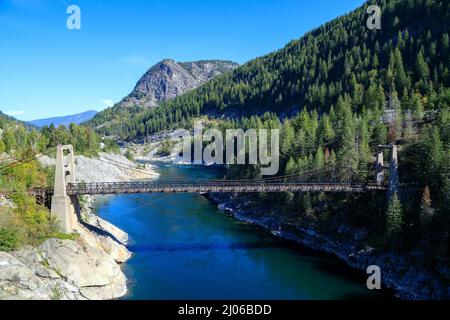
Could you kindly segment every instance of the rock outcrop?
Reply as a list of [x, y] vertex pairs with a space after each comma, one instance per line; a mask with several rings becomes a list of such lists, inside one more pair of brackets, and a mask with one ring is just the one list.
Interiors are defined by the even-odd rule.
[[178, 63], [169, 59], [167, 59], [160, 62], [148, 70], [138, 82], [133, 91], [118, 104], [122, 107], [138, 106], [155, 107], [161, 102], [170, 100], [188, 91], [196, 88], [204, 83], [225, 72], [232, 70], [239, 65], [229, 61], [209, 60], [193, 62]]
[[58, 300], [62, 299], [73, 300], [80, 300], [87, 299], [98, 300], [119, 298], [127, 292], [126, 278], [119, 266], [113, 258], [100, 248], [89, 245], [82, 240], [77, 241], [54, 239], [49, 239], [37, 248], [27, 247], [10, 254], [0, 251], [0, 299], [39, 300]]
[[106, 253], [118, 263], [126, 262], [131, 256], [131, 252], [127, 249], [125, 245], [128, 241], [128, 234], [112, 224], [92, 213], [93, 211], [93, 204], [95, 201], [95, 197], [91, 196], [85, 196], [86, 201], [81, 210], [81, 217], [82, 221], [78, 231], [85, 242], [91, 246], [103, 249]]
[[119, 298], [127, 293], [127, 280], [120, 267], [120, 263], [127, 261], [132, 255], [125, 245], [128, 240], [128, 235], [108, 222], [92, 214], [89, 200], [81, 209], [82, 220], [77, 230], [79, 235], [76, 240], [49, 239], [37, 247], [26, 247], [11, 253], [0, 252], [0, 299], [31, 300], [86, 300], [102, 300]]

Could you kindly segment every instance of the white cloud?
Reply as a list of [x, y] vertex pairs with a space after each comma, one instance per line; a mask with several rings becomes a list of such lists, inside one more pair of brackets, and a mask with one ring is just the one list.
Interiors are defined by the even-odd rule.
[[138, 55], [131, 55], [123, 59], [124, 62], [128, 64], [133, 65], [147, 66], [149, 65], [149, 61], [143, 57]]
[[101, 100], [102, 105], [105, 107], [112, 107], [114, 105], [114, 101], [110, 99], [105, 99]]
[[18, 116], [23, 115], [27, 112], [20, 110], [14, 110], [10, 111], [7, 111], [4, 113], [10, 116]]

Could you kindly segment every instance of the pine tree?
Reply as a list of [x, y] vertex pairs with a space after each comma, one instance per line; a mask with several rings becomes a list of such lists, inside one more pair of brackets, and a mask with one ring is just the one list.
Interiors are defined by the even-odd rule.
[[404, 67], [403, 59], [400, 51], [398, 47], [394, 50], [393, 56], [394, 54], [394, 76], [397, 89], [398, 92], [404, 92], [402, 91], [410, 86], [410, 82], [408, 77], [406, 74]]
[[290, 157], [286, 165], [285, 171], [285, 175], [291, 175], [296, 173], [297, 169], [297, 165], [295, 161], [292, 157]]
[[442, 46], [442, 55], [445, 56], [449, 49], [449, 37], [447, 33], [444, 33], [441, 40]]
[[322, 149], [323, 148], [319, 146], [315, 154], [314, 161], [314, 168], [317, 169], [321, 169], [324, 165], [324, 154]]
[[398, 240], [398, 239], [402, 232], [403, 224], [403, 209], [400, 201], [397, 194], [395, 192], [389, 202], [387, 213], [387, 219], [386, 232], [388, 239], [394, 240]]
[[430, 191], [428, 186], [427, 185], [424, 189], [422, 196], [421, 204], [420, 209], [420, 220], [423, 226], [424, 225], [431, 221], [430, 220], [432, 217], [433, 213], [431, 197]]
[[281, 155], [285, 158], [286, 158], [293, 155], [294, 151], [295, 141], [295, 132], [289, 120], [286, 120], [283, 126], [282, 132], [281, 149]]
[[331, 141], [335, 136], [335, 134], [331, 123], [330, 118], [328, 115], [324, 114], [321, 118], [319, 124], [319, 129], [318, 127], [319, 134], [318, 138], [320, 143], [324, 143], [325, 144], [331, 142]]
[[422, 50], [420, 50], [417, 55], [416, 64], [416, 68], [419, 78], [426, 83], [428, 80], [430, 76], [430, 70], [426, 61]]
[[369, 144], [370, 137], [367, 123], [366, 119], [362, 118], [364, 119], [360, 120], [358, 131], [358, 144], [359, 162], [358, 167], [359, 175], [364, 178], [368, 177], [369, 173], [369, 163], [372, 156]]
[[412, 100], [413, 110], [415, 119], [419, 120], [420, 122], [423, 118], [424, 112], [424, 108], [422, 102], [421, 97], [419, 93], [413, 95]]

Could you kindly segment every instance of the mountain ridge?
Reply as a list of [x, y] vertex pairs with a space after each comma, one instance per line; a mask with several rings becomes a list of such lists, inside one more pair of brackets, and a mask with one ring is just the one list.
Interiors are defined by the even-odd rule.
[[83, 123], [93, 118], [98, 112], [94, 110], [90, 110], [79, 113], [70, 115], [53, 117], [46, 118], [33, 120], [28, 122], [28, 123], [37, 127], [41, 127], [46, 126], [53, 124], [57, 127], [60, 125], [68, 126], [72, 123], [79, 124]]
[[0, 128], [2, 128], [7, 124], [18, 124], [22, 125], [26, 128], [29, 129], [35, 129], [38, 127], [28, 122], [27, 122], [19, 120], [16, 118], [12, 116], [10, 116], [5, 113], [1, 111], [0, 112]]

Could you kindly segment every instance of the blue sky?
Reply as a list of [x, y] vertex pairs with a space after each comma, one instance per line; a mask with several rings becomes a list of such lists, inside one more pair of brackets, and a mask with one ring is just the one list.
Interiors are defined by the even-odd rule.
[[[131, 91], [139, 78], [152, 65], [165, 58], [171, 58], [177, 61], [191, 61], [203, 59], [225, 59], [242, 63], [280, 48], [291, 40], [298, 38], [306, 32], [361, 5], [364, 0], [331, 1], [327, 0], [100, 0], [0, 0], [0, 110], [24, 120], [71, 114], [93, 109], [100, 110], [114, 102], [118, 102]], [[68, 30], [66, 26], [68, 16], [66, 8], [73, 3], [81, 8], [81, 30]]]

